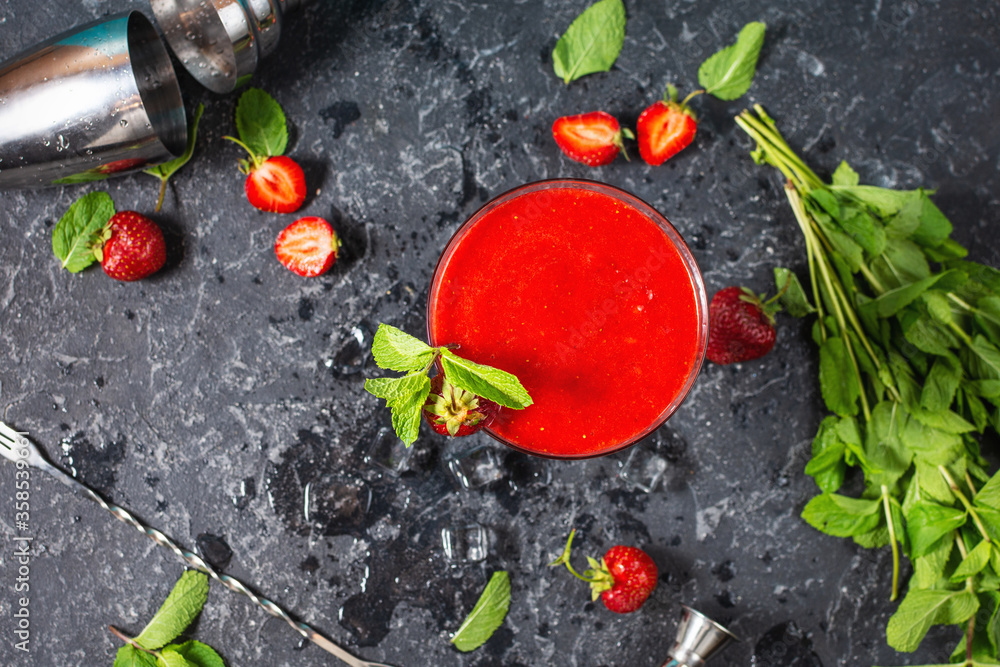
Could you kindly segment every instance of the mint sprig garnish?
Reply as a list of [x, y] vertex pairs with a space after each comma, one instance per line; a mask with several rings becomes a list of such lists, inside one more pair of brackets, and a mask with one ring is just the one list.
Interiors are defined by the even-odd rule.
[[610, 70], [621, 51], [624, 43], [626, 18], [625, 10], [622, 0], [600, 0], [583, 11], [572, 23], [558, 41], [552, 53], [554, 72], [567, 84], [576, 79], [588, 74]]
[[200, 613], [206, 601], [209, 587], [208, 578], [204, 573], [192, 569], [184, 572], [156, 614], [137, 637], [131, 638], [112, 626], [110, 631], [127, 643], [117, 653], [113, 667], [224, 667], [224, 662], [215, 650], [206, 644], [192, 640], [180, 644], [170, 643], [186, 630]]
[[393, 427], [399, 438], [409, 447], [418, 436], [422, 408], [430, 395], [431, 383], [427, 374], [436, 361], [440, 361], [442, 370], [452, 385], [509, 408], [522, 409], [532, 404], [532, 398], [514, 375], [496, 368], [476, 363], [461, 357], [447, 346], [433, 347], [395, 327], [381, 323], [373, 339], [372, 352], [376, 364], [381, 368], [407, 373], [399, 378], [374, 378], [366, 380], [365, 389], [370, 393], [385, 400], [392, 413]]
[[105, 192], [94, 192], [83, 196], [74, 202], [57, 223], [52, 233], [52, 248], [62, 267], [73, 273], [80, 272], [96, 260], [92, 247], [104, 227], [115, 213], [115, 206], [109, 194]]
[[451, 641], [461, 652], [473, 651], [487, 641], [503, 622], [509, 609], [511, 588], [508, 573], [504, 571], [496, 571], [492, 576], [488, 584], [473, 609], [456, 632]]

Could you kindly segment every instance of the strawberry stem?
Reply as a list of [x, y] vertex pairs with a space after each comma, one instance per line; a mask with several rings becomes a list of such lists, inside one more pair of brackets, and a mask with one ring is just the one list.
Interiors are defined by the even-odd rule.
[[571, 531], [564, 549], [561, 555], [548, 566], [552, 567], [564, 564], [572, 575], [581, 580], [592, 584], [597, 580], [580, 575], [572, 566], [570, 562], [570, 555], [572, 542], [576, 531], [574, 527]]
[[706, 89], [698, 89], [690, 93], [681, 101], [680, 105], [682, 108], [687, 106], [688, 102], [697, 96], [706, 93]]
[[228, 135], [226, 135], [222, 138], [233, 142], [244, 149], [249, 155], [254, 169], [258, 168], [266, 158], [262, 159], [261, 156], [256, 155], [245, 143], [238, 139]]

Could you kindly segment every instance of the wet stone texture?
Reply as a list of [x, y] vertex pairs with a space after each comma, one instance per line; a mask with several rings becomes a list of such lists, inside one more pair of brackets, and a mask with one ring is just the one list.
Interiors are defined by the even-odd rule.
[[[905, 188], [929, 186], [975, 260], [1000, 265], [1000, 124], [1000, 9], [995, 2], [918, 1], [714, 3], [628, 1], [627, 42], [614, 70], [565, 85], [552, 74], [550, 52], [558, 36], [587, 2], [541, 1], [319, 0], [289, 17], [278, 52], [263, 62], [254, 81], [281, 101], [291, 125], [290, 154], [303, 164], [311, 192], [301, 214], [327, 217], [345, 241], [341, 259], [329, 274], [314, 280], [299, 279], [275, 262], [271, 245], [292, 217], [261, 213], [246, 204], [231, 134], [236, 95], [212, 96], [182, 73], [185, 102], [207, 104], [195, 158], [171, 183], [161, 215], [169, 247], [167, 268], [140, 284], [114, 284], [96, 266], [76, 276], [60, 270], [49, 249], [52, 227], [74, 199], [98, 188], [109, 191], [119, 208], [152, 212], [158, 181], [141, 173], [96, 184], [0, 194], [0, 415], [42, 445], [54, 462], [360, 655], [396, 666], [660, 666], [684, 602], [700, 609], [742, 636], [713, 665], [845, 665], [945, 663], [958, 635], [934, 630], [915, 656], [898, 656], [884, 645], [892, 558], [813, 531], [798, 516], [816, 488], [802, 472], [821, 411], [814, 353], [805, 326], [785, 317], [772, 355], [734, 368], [706, 365], [690, 397], [662, 431], [624, 455], [574, 463], [547, 462], [506, 451], [484, 436], [453, 443], [425, 432], [410, 451], [395, 445], [384, 410], [363, 391], [363, 378], [377, 373], [366, 352], [379, 321], [422, 334], [428, 282], [441, 249], [460, 223], [489, 198], [531, 180], [562, 176], [595, 178], [628, 189], [662, 210], [691, 244], [711, 292], [734, 283], [765, 291], [778, 264], [805, 272], [805, 251], [774, 172], [755, 166], [732, 116], [749, 103], [763, 102], [797, 148], [824, 174], [846, 157], [868, 183]], [[107, 624], [135, 634], [147, 622], [183, 569], [177, 558], [37, 471], [31, 489], [30, 654], [14, 651], [14, 468], [0, 467], [0, 665], [110, 665], [118, 645]], [[550, 136], [555, 116], [604, 108], [629, 124], [672, 82], [691, 91], [699, 63], [756, 18], [770, 26], [757, 78], [747, 98], [734, 103], [698, 98], [701, 125], [693, 146], [659, 169], [635, 159], [592, 170], [561, 157]], [[313, 667], [337, 662], [241, 597], [215, 585], [194, 634], [218, 648], [230, 666]], [[639, 614], [611, 615], [568, 573], [547, 568], [575, 525], [577, 564], [619, 542], [646, 547], [661, 568], [660, 586]], [[126, 1], [9, 0], [0, 5], [0, 56], [7, 57], [66, 28], [130, 7]], [[460, 655], [447, 641], [496, 569], [510, 571], [514, 595], [507, 622], [480, 650]]]

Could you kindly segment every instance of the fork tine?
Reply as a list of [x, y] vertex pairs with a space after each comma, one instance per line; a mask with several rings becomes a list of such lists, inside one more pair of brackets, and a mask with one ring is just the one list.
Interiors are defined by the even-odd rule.
[[0, 420], [0, 454], [11, 461], [15, 462], [26, 457], [21, 454], [18, 450], [23, 450], [27, 441], [22, 434], [15, 431]]
[[94, 500], [98, 500], [96, 494], [85, 485], [63, 470], [51, 464], [43, 451], [23, 434], [13, 429], [0, 420], [0, 453], [6, 458], [16, 463], [23, 461], [32, 467], [46, 472], [65, 486], [77, 493]]

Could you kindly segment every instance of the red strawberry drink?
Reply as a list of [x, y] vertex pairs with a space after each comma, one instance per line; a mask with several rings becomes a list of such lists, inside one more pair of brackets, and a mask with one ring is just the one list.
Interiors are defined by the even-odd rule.
[[525, 410], [502, 410], [486, 431], [509, 446], [532, 454], [560, 458], [582, 458], [608, 454], [634, 443], [660, 426], [677, 408], [693, 384], [705, 355], [708, 323], [706, 294], [698, 266], [678, 233], [660, 214], [633, 195], [603, 184], [573, 179], [528, 184], [495, 198], [459, 229], [441, 256], [432, 281], [428, 303], [428, 332], [431, 345], [458, 344], [462, 357], [516, 374], [535, 402]]

